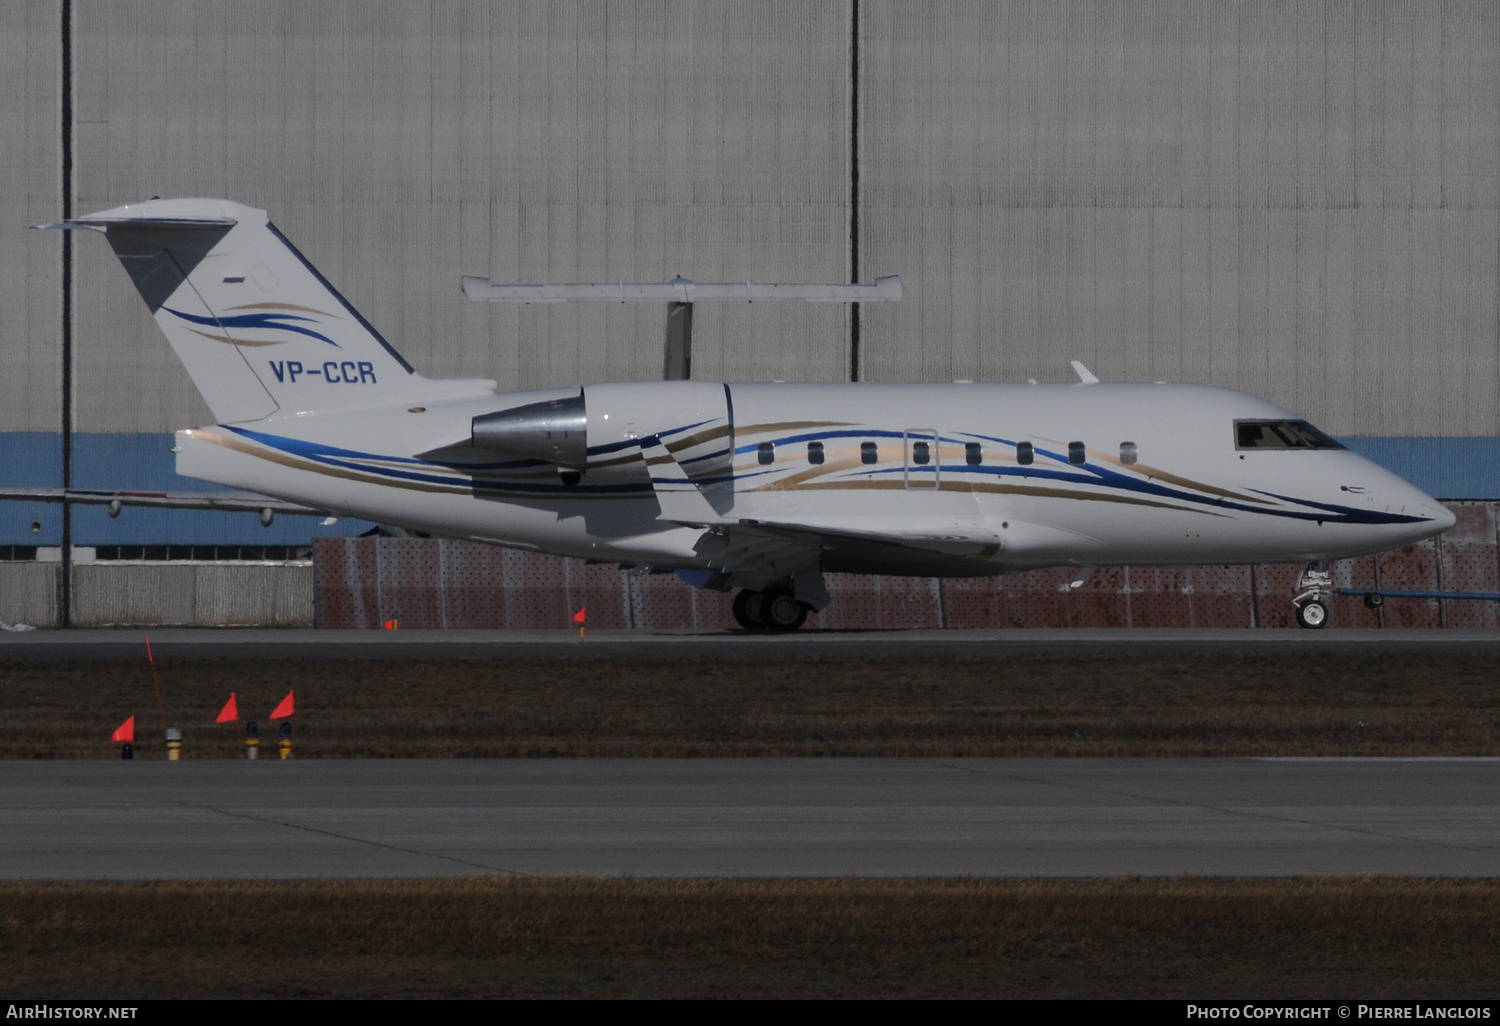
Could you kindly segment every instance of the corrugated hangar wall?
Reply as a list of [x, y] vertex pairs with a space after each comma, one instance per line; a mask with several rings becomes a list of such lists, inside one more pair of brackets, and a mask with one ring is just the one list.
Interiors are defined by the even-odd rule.
[[[1500, 6], [1477, 4], [914, 3], [859, 3], [860, 276], [901, 273], [910, 298], [862, 311], [862, 375], [870, 380], [1061, 379], [1075, 356], [1108, 378], [1208, 380], [1280, 401], [1340, 436], [1500, 436]], [[153, 1], [76, 4], [76, 205], [80, 212], [152, 195], [224, 195], [263, 207], [425, 374], [495, 377], [507, 389], [659, 375], [662, 313], [648, 306], [499, 307], [465, 303], [457, 285], [466, 272], [508, 281], [655, 279], [680, 273], [703, 280], [846, 280], [850, 272], [851, 5], [820, 2], [745, 4], [221, 4]], [[79, 245], [76, 292], [80, 432], [168, 431], [208, 416], [105, 246]], [[846, 312], [837, 308], [769, 304], [703, 307], [695, 325], [695, 376], [839, 380], [848, 374]], [[39, 427], [53, 429], [53, 406], [39, 403]]]
[[[863, 380], [1064, 379], [1072, 357], [1108, 378], [1208, 381], [1254, 392], [1290, 407], [1439, 495], [1500, 498], [1500, 9], [1489, 3], [884, 3], [256, 3], [24, 0], [0, 7], [0, 79], [12, 100], [0, 114], [9, 144], [0, 153], [0, 427], [8, 483], [60, 483], [59, 331], [64, 312], [59, 238], [23, 229], [60, 214], [65, 115], [70, 125], [72, 210], [80, 213], [154, 195], [221, 195], [260, 206], [425, 374], [495, 377], [506, 389], [658, 375], [664, 313], [648, 306], [474, 306], [457, 289], [463, 273], [514, 282], [669, 278], [839, 281], [899, 272], [907, 301], [848, 310], [799, 304], [702, 306], [695, 319], [695, 377], [838, 381], [856, 367]], [[75, 486], [192, 487], [172, 474], [167, 432], [210, 417], [101, 239], [78, 238], [73, 266]], [[289, 517], [265, 532], [252, 517], [77, 511], [76, 543], [304, 544], [316, 529]], [[54, 511], [0, 503], [0, 545], [58, 544]], [[73, 78], [68, 106], [60, 93], [64, 63]]]
[[[660, 377], [664, 310], [630, 305], [497, 306], [468, 304], [458, 287], [464, 273], [511, 281], [666, 280], [679, 273], [702, 280], [848, 280], [848, 8], [826, 3], [746, 4], [177, 4], [153, 2], [82, 5], [77, 32], [77, 207], [87, 211], [150, 195], [220, 195], [265, 208], [313, 263], [426, 375], [494, 378], [506, 388]], [[210, 419], [106, 246], [79, 247], [77, 296], [80, 388], [101, 400], [80, 410], [80, 431], [165, 431]], [[846, 371], [844, 313], [841, 308], [751, 305], [705, 307], [694, 322], [696, 377], [841, 379]]]
[[1500, 432], [1500, 336], [1497, 332], [1500, 176], [1500, 8], [1494, 4], [1161, 3], [862, 5], [861, 114], [861, 264], [903, 274], [910, 299], [865, 313], [868, 375], [876, 379], [1059, 378], [1075, 356], [1105, 378], [1207, 381], [1249, 391], [1300, 412], [1338, 436], [1493, 436]]
[[[0, 105], [0, 259], [0, 433], [0, 472], [12, 486], [53, 487], [60, 485], [60, 447], [61, 405], [60, 368], [61, 282], [57, 243], [27, 230], [28, 225], [55, 219], [61, 208], [60, 81], [59, 17], [56, 3], [31, 2], [0, 4], [0, 88], [7, 100]], [[57, 544], [60, 539], [54, 512], [39, 504], [0, 503], [0, 544]], [[34, 520], [47, 530], [34, 536], [29, 527]]]

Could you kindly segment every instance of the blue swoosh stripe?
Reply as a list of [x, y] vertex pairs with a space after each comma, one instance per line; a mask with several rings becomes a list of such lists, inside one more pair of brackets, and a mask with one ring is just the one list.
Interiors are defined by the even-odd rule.
[[205, 326], [224, 328], [281, 329], [317, 339], [337, 348], [338, 344], [323, 334], [286, 321], [303, 321], [317, 323], [310, 318], [284, 313], [256, 313], [217, 317], [203, 317], [186, 313], [169, 308], [164, 308], [170, 313], [188, 322]]

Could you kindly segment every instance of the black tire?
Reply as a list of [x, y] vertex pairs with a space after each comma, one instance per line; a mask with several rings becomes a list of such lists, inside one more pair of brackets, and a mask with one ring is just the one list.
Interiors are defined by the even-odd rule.
[[743, 589], [737, 593], [733, 602], [733, 613], [738, 623], [747, 630], [756, 631], [767, 629], [763, 618], [764, 604], [764, 593], [747, 589]]
[[1379, 609], [1383, 604], [1383, 596], [1377, 592], [1366, 593], [1363, 600], [1366, 608], [1373, 610]]
[[776, 589], [765, 593], [761, 611], [765, 626], [772, 631], [783, 632], [795, 631], [805, 623], [809, 610], [806, 605], [796, 600], [793, 592], [787, 589]]
[[1312, 600], [1297, 607], [1297, 620], [1300, 627], [1311, 629], [1320, 629], [1327, 625], [1329, 616], [1327, 606], [1320, 601]]

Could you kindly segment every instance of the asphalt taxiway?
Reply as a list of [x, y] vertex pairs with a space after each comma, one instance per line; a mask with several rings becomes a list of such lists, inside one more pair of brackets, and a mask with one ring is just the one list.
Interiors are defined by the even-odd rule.
[[0, 661], [93, 658], [134, 658], [144, 654], [143, 635], [149, 635], [155, 654], [171, 657], [219, 659], [481, 659], [649, 657], [707, 655], [728, 658], [789, 658], [819, 656], [997, 656], [1031, 654], [1093, 654], [1138, 655], [1210, 653], [1250, 655], [1431, 653], [1500, 655], [1500, 629], [1092, 629], [1088, 628], [804, 631], [788, 634], [716, 630], [589, 630], [583, 643], [573, 630], [351, 630], [207, 628], [0, 631]]
[[1087, 877], [1123, 874], [1265, 876], [1336, 874], [1495, 875], [1500, 872], [1500, 759], [1371, 759], [627, 760], [0, 762], [0, 879], [389, 878], [490, 874], [776, 877], [869, 876]]

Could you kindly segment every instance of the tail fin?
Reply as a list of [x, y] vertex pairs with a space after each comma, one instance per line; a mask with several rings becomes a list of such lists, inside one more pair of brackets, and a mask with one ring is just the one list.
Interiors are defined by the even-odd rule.
[[422, 378], [295, 248], [262, 211], [219, 199], [157, 200], [116, 208], [50, 227], [95, 229], [104, 232], [160, 327], [219, 422], [257, 420], [275, 413], [362, 407], [480, 394], [493, 390], [494, 381], [433, 381]]

